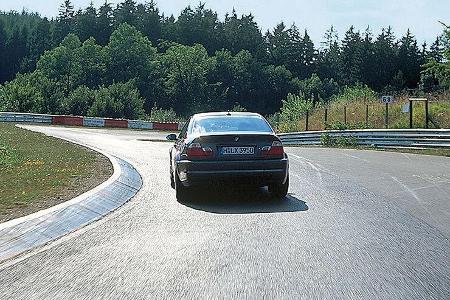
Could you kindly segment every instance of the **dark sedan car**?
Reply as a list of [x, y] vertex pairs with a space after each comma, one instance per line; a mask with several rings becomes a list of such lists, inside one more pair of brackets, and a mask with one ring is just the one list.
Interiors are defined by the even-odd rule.
[[233, 183], [266, 186], [273, 197], [284, 198], [288, 192], [289, 180], [289, 168], [288, 157], [284, 150], [281, 142], [265, 119], [260, 115], [255, 113], [229, 112], [219, 112], [215, 113], [203, 113], [192, 116], [182, 129], [178, 137], [174, 134], [167, 135], [167, 139], [176, 141], [174, 145], [170, 150], [170, 174], [172, 186], [176, 189], [177, 200], [184, 200], [188, 189], [193, 186], [218, 183], [227, 184]]

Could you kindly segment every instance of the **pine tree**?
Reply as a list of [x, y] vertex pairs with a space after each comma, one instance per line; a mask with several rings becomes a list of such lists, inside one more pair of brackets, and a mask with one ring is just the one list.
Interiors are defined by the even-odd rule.
[[114, 11], [114, 16], [115, 26], [117, 26], [123, 23], [127, 23], [132, 26], [139, 27], [137, 15], [137, 10], [136, 1], [134, 0], [125, 0], [124, 2], [117, 4], [117, 6], [115, 10]]
[[322, 43], [322, 47], [319, 52], [317, 64], [317, 70], [321, 78], [332, 78], [341, 83], [342, 65], [341, 49], [337, 32], [332, 25], [329, 30], [327, 30], [324, 36], [324, 40]]
[[425, 64], [420, 52], [420, 51], [415, 38], [408, 29], [406, 34], [402, 37], [398, 43], [398, 69], [403, 73], [405, 81], [405, 87], [411, 88], [415, 88], [420, 80], [420, 75], [421, 65]]
[[74, 8], [70, 0], [64, 0], [64, 3], [60, 6], [59, 10], [59, 14], [57, 19], [54, 37], [53, 41], [53, 45], [59, 44], [69, 33], [73, 32], [75, 20], [74, 17], [75, 13]]
[[84, 41], [91, 37], [95, 37], [98, 33], [97, 20], [97, 12], [94, 6], [92, 1], [89, 6], [83, 11], [81, 10], [76, 14], [75, 19], [75, 32], [79, 37], [81, 41]]
[[104, 4], [100, 7], [98, 11], [97, 24], [97, 32], [95, 36], [97, 43], [103, 46], [107, 44], [111, 35], [113, 28], [113, 10], [110, 3], [108, 3], [108, 0], [105, 0]]
[[428, 58], [433, 60], [439, 63], [441, 63], [443, 59], [442, 49], [441, 45], [441, 41], [439, 37], [436, 38], [436, 39], [430, 47], [430, 50], [428, 54]]
[[344, 84], [352, 85], [362, 81], [363, 54], [363, 50], [362, 41], [360, 33], [355, 31], [353, 25], [346, 33], [344, 38], [342, 42], [342, 79]]
[[291, 44], [292, 43], [289, 31], [286, 27], [282, 21], [274, 28], [272, 33], [268, 31], [266, 35], [266, 38], [268, 46], [268, 52], [270, 56], [270, 62], [275, 65], [288, 65], [290, 56]]
[[6, 55], [6, 51], [7, 35], [4, 22], [0, 19], [0, 70], [0, 83], [2, 83], [7, 80], [7, 75], [6, 71], [7, 65], [6, 66], [7, 60], [5, 59]]
[[370, 87], [374, 87], [376, 83], [375, 84], [376, 79], [374, 77], [374, 69], [376, 69], [375, 60], [373, 37], [370, 27], [367, 27], [364, 34], [364, 38], [362, 42], [362, 59], [361, 82], [368, 84]]
[[139, 17], [141, 21], [141, 31], [152, 41], [153, 45], [156, 45], [158, 40], [162, 37], [162, 16], [161, 16], [154, 0], [152, 0], [145, 4], [142, 12], [138, 9], [140, 15]]
[[387, 28], [383, 28], [381, 34], [379, 35], [374, 43], [374, 65], [376, 66], [373, 70], [372, 84], [373, 88], [379, 90], [383, 88], [391, 83], [393, 78], [398, 72], [396, 63], [397, 55], [397, 51], [394, 43], [395, 39], [391, 26]]

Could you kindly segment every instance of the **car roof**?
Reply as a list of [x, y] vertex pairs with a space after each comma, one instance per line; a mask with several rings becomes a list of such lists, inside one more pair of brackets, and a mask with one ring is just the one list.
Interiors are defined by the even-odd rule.
[[199, 113], [192, 116], [192, 118], [196, 118], [194, 119], [206, 117], [223, 116], [239, 116], [258, 117], [263, 118], [260, 114], [256, 113], [248, 112], [209, 112], [205, 113]]

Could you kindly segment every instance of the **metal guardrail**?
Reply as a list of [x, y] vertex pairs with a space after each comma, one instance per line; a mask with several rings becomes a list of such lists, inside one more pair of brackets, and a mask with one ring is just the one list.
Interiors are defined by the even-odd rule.
[[284, 145], [321, 145], [321, 136], [327, 134], [329, 138], [336, 139], [340, 137], [353, 138], [357, 145], [389, 147], [417, 147], [424, 148], [439, 147], [450, 148], [450, 129], [367, 129], [363, 130], [345, 130], [341, 131], [337, 130], [325, 131], [312, 131], [289, 133], [283, 133], [278, 135]]
[[76, 116], [68, 115], [53, 115], [29, 113], [3, 112], [0, 111], [0, 122], [16, 122], [39, 123], [61, 125], [95, 127], [103, 127], [132, 128], [153, 130], [151, 129], [160, 130], [167, 130], [174, 131], [179, 130], [183, 124], [178, 122], [166, 122], [146, 121], [119, 119], [97, 117]]
[[0, 112], [0, 121], [9, 122], [21, 122], [40, 123], [44, 123], [48, 124], [52, 123], [52, 117], [51, 115], [39, 114], [32, 114], [18, 113]]

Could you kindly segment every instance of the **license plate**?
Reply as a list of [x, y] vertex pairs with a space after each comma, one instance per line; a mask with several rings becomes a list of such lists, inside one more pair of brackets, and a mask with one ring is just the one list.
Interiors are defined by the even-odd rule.
[[222, 147], [221, 150], [221, 154], [224, 155], [253, 155], [254, 153], [254, 147]]

